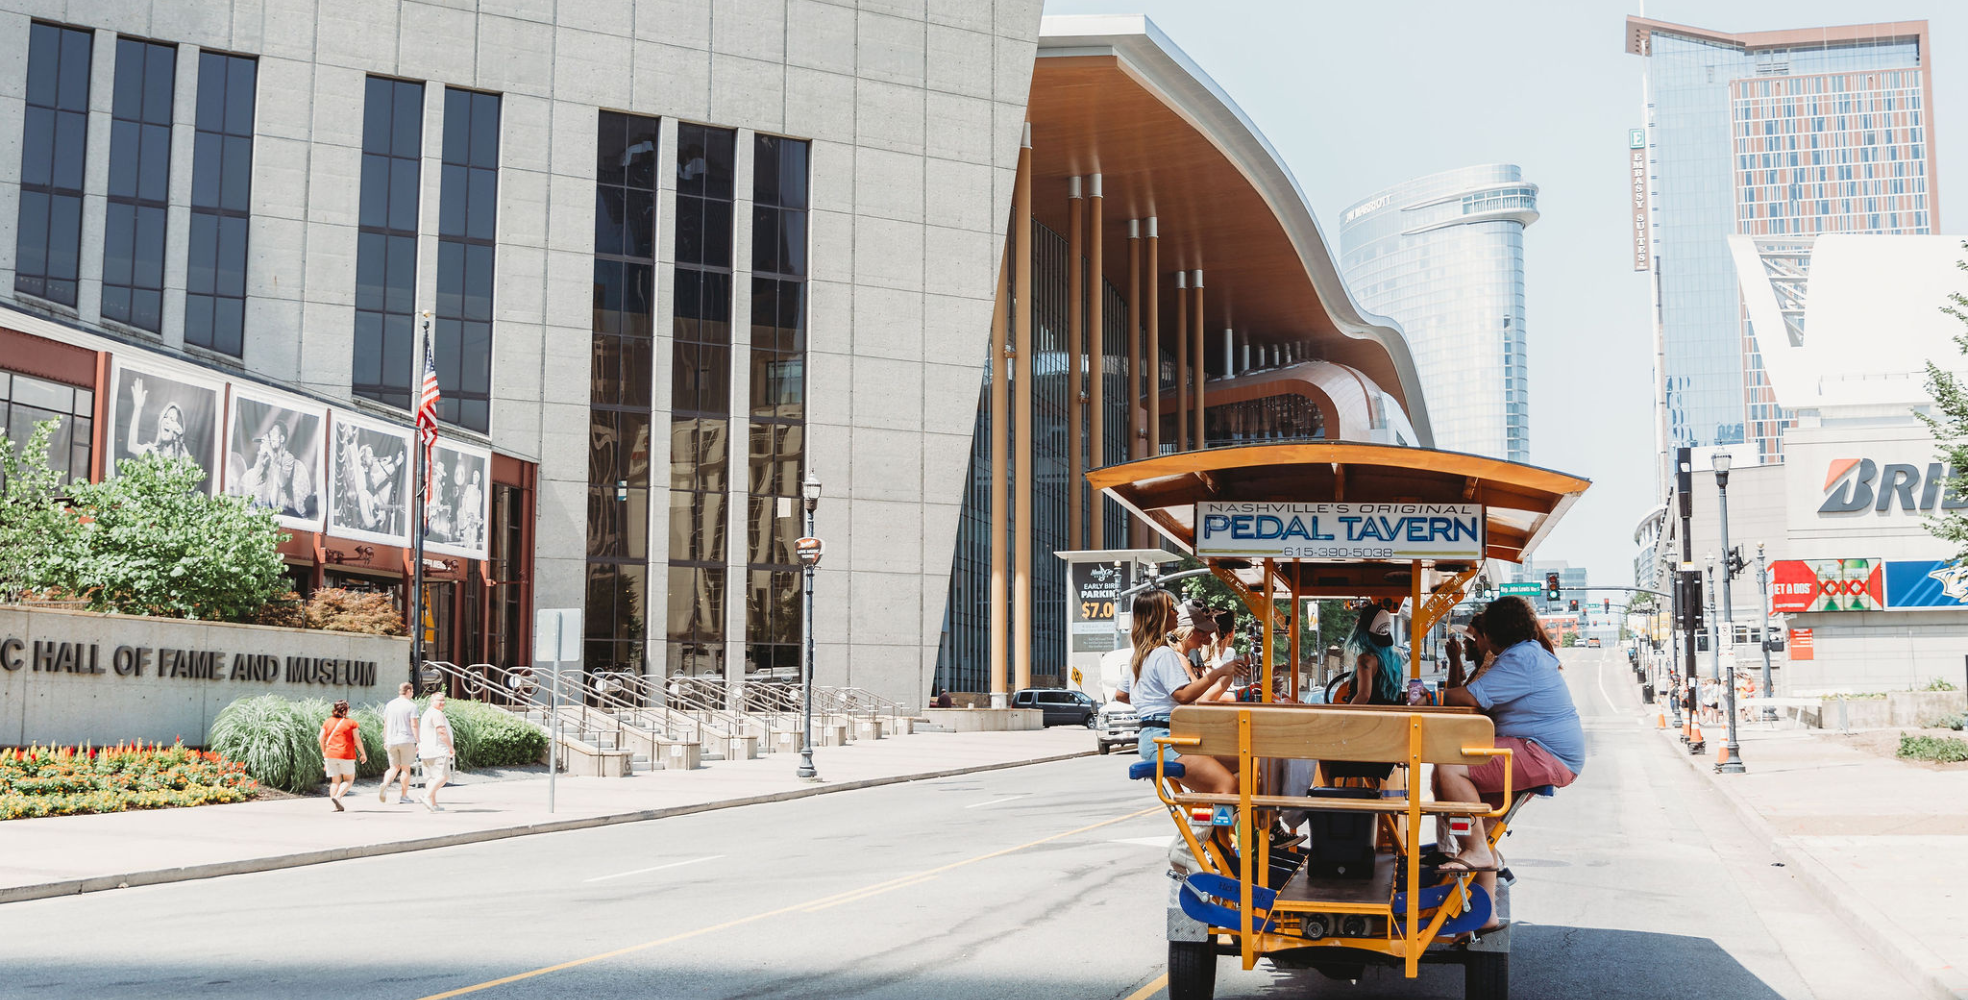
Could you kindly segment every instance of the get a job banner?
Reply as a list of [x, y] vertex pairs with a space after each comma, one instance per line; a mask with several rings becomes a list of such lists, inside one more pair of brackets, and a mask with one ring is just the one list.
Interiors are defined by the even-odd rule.
[[1475, 560], [1484, 557], [1484, 510], [1480, 504], [1365, 503], [1292, 503], [1204, 501], [1196, 504], [1196, 554], [1203, 558], [1216, 557], [1385, 560]]

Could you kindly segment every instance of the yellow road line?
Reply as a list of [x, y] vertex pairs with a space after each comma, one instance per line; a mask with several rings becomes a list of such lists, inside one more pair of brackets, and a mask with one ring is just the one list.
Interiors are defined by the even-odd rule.
[[1168, 977], [1165, 973], [1146, 984], [1141, 988], [1129, 996], [1124, 1000], [1142, 1000], [1160, 991], [1166, 986]]
[[803, 912], [812, 913], [836, 906], [859, 901], [887, 892], [920, 884], [933, 880], [936, 876], [924, 876], [902, 882], [832, 900], [807, 907]]
[[858, 897], [928, 879], [938, 874], [1163, 810], [1160, 805], [1014, 846], [987, 853], [929, 870], [822, 897], [633, 945], [423, 997], [421, 1000], [444, 1000], [673, 943], [836, 901], [845, 902], [851, 897]]

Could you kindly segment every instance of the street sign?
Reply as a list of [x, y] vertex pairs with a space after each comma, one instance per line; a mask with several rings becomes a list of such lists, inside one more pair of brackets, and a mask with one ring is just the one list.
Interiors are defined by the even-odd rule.
[[537, 609], [536, 614], [534, 655], [535, 661], [553, 661], [563, 663], [578, 662], [581, 658], [582, 630], [582, 609]]
[[824, 543], [821, 539], [814, 537], [802, 537], [796, 540], [796, 552], [801, 563], [807, 566], [818, 566], [824, 550]]
[[1538, 597], [1542, 591], [1542, 587], [1536, 582], [1523, 582], [1521, 583], [1504, 583], [1500, 585], [1500, 592], [1504, 596]]

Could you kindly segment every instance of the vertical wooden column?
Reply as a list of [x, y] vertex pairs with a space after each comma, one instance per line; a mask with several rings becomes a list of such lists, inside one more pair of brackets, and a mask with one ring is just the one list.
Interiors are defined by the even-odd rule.
[[1016, 480], [1013, 504], [1014, 553], [1012, 661], [1015, 691], [1031, 687], [1034, 502], [1033, 452], [1034, 448], [1032, 334], [1033, 315], [1032, 278], [1031, 127], [1025, 124], [1018, 158], [1014, 197], [1013, 225], [1019, 241], [1013, 269], [1014, 384], [1013, 406], [1015, 433], [1014, 462]]
[[1083, 257], [1082, 178], [1076, 175], [1069, 179], [1068, 238], [1067, 266], [1068, 272], [1068, 342], [1067, 347], [1068, 389], [1067, 425], [1068, 451], [1067, 478], [1068, 550], [1081, 549], [1083, 481], [1079, 475], [1083, 467], [1084, 385], [1083, 380], [1085, 287]]
[[990, 579], [989, 602], [990, 636], [989, 650], [991, 703], [993, 708], [1004, 708], [1007, 698], [1009, 590], [1008, 555], [1008, 525], [1009, 407], [1007, 351], [1007, 269], [1014, 247], [1022, 253], [1024, 240], [1017, 240], [1015, 231], [1010, 233], [1001, 256], [988, 352], [991, 369], [989, 426], [991, 463], [990, 500]]
[[1147, 437], [1147, 457], [1160, 456], [1160, 370], [1161, 352], [1159, 332], [1159, 287], [1157, 218], [1152, 216], [1147, 219], [1145, 281], [1144, 289], [1146, 300], [1143, 316], [1145, 335], [1144, 366]]
[[[1089, 219], [1087, 237], [1089, 259], [1088, 352], [1090, 357], [1089, 436], [1087, 468], [1103, 467], [1109, 460], [1105, 444], [1105, 384], [1104, 253], [1102, 176], [1096, 172], [1089, 178], [1088, 203]], [[1105, 547], [1104, 518], [1105, 501], [1099, 493], [1092, 493], [1089, 504], [1089, 547], [1097, 550]], [[1076, 471], [1075, 482], [1083, 489], [1084, 478]]]
[[[1145, 401], [1142, 390], [1144, 373], [1141, 337], [1143, 319], [1141, 289], [1141, 228], [1139, 219], [1130, 219], [1128, 225], [1128, 268], [1127, 361], [1124, 398], [1127, 415], [1127, 455], [1129, 459], [1139, 459], [1147, 455], [1147, 436], [1144, 424]], [[1136, 519], [1130, 519], [1129, 544], [1134, 547], [1144, 547], [1146, 527]]]
[[1188, 321], [1189, 312], [1187, 283], [1188, 271], [1176, 270], [1175, 279], [1176, 342], [1173, 365], [1176, 394], [1174, 418], [1175, 443], [1178, 451], [1191, 450], [1188, 413], [1190, 402], [1187, 370], [1190, 356]]
[[[1420, 615], [1424, 597], [1422, 586], [1423, 566], [1422, 561], [1416, 560], [1411, 563], [1410, 609], [1411, 613], [1408, 639], [1410, 647], [1409, 678], [1414, 679], [1420, 677], [1420, 659], [1422, 648], [1421, 636], [1414, 633], [1413, 625]], [[1405, 690], [1402, 694], [1405, 704]]]
[[1207, 447], [1205, 416], [1206, 340], [1204, 318], [1203, 270], [1195, 269], [1191, 280], [1194, 315], [1193, 322], [1193, 365], [1194, 387], [1192, 399], [1193, 426], [1192, 439], [1195, 449], [1201, 450]]

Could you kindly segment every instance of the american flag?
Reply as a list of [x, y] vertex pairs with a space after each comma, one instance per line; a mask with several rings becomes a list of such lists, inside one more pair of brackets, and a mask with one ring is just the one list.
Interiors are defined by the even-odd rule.
[[441, 398], [439, 383], [431, 353], [427, 350], [424, 357], [424, 368], [415, 421], [423, 445], [424, 471], [424, 483], [429, 484], [431, 476], [431, 465], [434, 455], [434, 447], [438, 437], [438, 408]]

